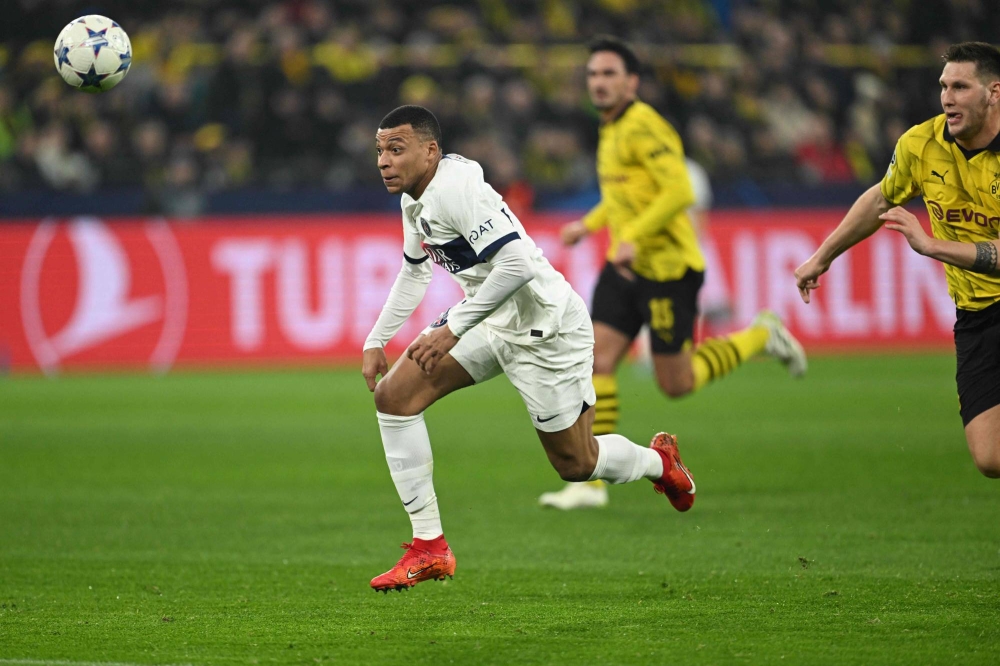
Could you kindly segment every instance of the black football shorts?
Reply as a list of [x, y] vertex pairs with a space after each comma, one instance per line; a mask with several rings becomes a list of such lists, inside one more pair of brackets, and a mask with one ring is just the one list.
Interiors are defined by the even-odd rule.
[[959, 310], [954, 330], [957, 364], [956, 377], [960, 406], [960, 413], [965, 426], [975, 417], [1000, 403], [1000, 303], [996, 303], [978, 312]]
[[649, 324], [652, 352], [659, 354], [674, 354], [691, 345], [698, 312], [697, 301], [699, 292], [704, 280], [704, 273], [689, 269], [678, 281], [654, 281], [636, 275], [634, 280], [630, 280], [620, 274], [611, 263], [606, 263], [598, 279], [592, 302], [592, 319], [610, 326], [632, 339], [638, 334], [643, 324]]

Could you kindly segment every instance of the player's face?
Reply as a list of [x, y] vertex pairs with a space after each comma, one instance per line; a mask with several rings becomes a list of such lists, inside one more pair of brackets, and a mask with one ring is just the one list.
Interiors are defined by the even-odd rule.
[[437, 141], [423, 141], [414, 131], [410, 123], [398, 127], [378, 130], [376, 136], [377, 163], [384, 183], [388, 191], [394, 195], [403, 192], [412, 193], [415, 187], [424, 182], [438, 152]]
[[627, 73], [624, 61], [618, 54], [610, 51], [598, 51], [590, 56], [587, 66], [587, 88], [591, 101], [595, 108], [601, 111], [613, 109], [634, 98], [638, 85], [638, 75]]
[[978, 77], [976, 64], [972, 62], [947, 62], [940, 78], [942, 107], [946, 115], [946, 121], [949, 133], [956, 139], [972, 139], [983, 129], [990, 104], [990, 88]]

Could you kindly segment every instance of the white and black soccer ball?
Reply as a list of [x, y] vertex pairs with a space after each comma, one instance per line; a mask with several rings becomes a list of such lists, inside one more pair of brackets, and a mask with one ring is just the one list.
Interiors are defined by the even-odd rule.
[[129, 37], [118, 23], [100, 15], [88, 15], [77, 19], [67, 25], [60, 33], [55, 43], [54, 58], [56, 69], [68, 84], [83, 91], [92, 93], [108, 91], [115, 86], [125, 77], [131, 64], [132, 50]]

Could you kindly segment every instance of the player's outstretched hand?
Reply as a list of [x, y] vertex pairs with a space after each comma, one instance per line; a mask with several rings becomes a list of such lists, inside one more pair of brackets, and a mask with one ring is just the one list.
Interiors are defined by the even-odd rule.
[[906, 239], [911, 248], [919, 254], [927, 255], [930, 251], [933, 240], [926, 232], [915, 215], [911, 213], [902, 207], [897, 206], [880, 215], [879, 219], [885, 221], [884, 227], [902, 234]]
[[407, 351], [407, 356], [416, 362], [418, 366], [427, 374], [431, 374], [440, 361], [458, 342], [459, 338], [455, 336], [447, 325], [442, 325], [425, 335], [419, 336], [410, 346]]
[[829, 263], [820, 261], [815, 254], [795, 270], [794, 274], [799, 292], [802, 299], [806, 304], [810, 303], [811, 297], [810, 292], [818, 288], [819, 284], [818, 278], [829, 269]]
[[560, 235], [562, 243], [567, 246], [573, 246], [589, 234], [589, 231], [580, 219], [563, 225], [560, 230]]
[[363, 364], [362, 373], [366, 381], [370, 391], [374, 392], [380, 374], [383, 378], [388, 371], [388, 365], [386, 356], [383, 348], [379, 347], [366, 349], [363, 353]]

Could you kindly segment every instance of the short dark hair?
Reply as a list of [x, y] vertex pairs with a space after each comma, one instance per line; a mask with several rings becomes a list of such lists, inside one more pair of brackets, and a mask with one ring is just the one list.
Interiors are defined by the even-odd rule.
[[641, 65], [639, 60], [633, 49], [626, 43], [616, 37], [609, 35], [599, 35], [592, 40], [588, 46], [590, 54], [607, 51], [612, 52], [620, 56], [624, 63], [627, 74], [639, 74]]
[[431, 140], [435, 141], [440, 145], [442, 140], [442, 136], [439, 122], [432, 112], [422, 106], [414, 105], [404, 105], [393, 110], [382, 119], [378, 129], [389, 129], [408, 124], [412, 126], [413, 130], [421, 139], [426, 141]]
[[964, 42], [951, 45], [942, 57], [945, 62], [975, 62], [977, 75], [981, 79], [1000, 80], [1000, 51], [990, 44], [983, 42]]

